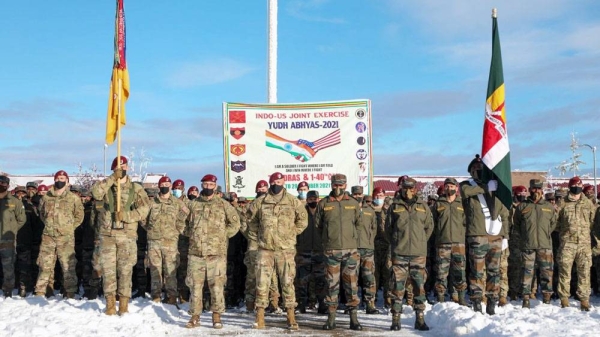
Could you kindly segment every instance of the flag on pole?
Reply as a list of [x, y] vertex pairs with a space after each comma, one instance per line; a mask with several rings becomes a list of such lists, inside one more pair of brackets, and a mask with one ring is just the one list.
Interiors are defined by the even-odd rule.
[[510, 209], [512, 205], [512, 191], [510, 156], [509, 144], [506, 124], [505, 103], [505, 92], [499, 35], [496, 15], [496, 11], [494, 8], [492, 18], [493, 18], [492, 41], [492, 55], [485, 108], [485, 115], [483, 131], [482, 154], [482, 161], [485, 167], [484, 172], [484, 182], [495, 178], [498, 182], [498, 186], [496, 195], [506, 208]]
[[[112, 144], [116, 137], [118, 129], [126, 124], [125, 103], [129, 96], [130, 87], [129, 78], [126, 62], [126, 43], [125, 20], [123, 0], [116, 0], [116, 7], [114, 49], [114, 61], [110, 87], [109, 96], [106, 130], [106, 144]], [[119, 117], [119, 108], [120, 110], [120, 121], [118, 121]]]

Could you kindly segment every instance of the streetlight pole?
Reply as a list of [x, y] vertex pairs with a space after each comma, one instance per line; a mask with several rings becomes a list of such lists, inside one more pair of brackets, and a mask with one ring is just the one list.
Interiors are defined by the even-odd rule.
[[104, 146], [104, 179], [106, 176], [106, 153], [108, 145], [108, 144], [105, 143]]
[[594, 197], [597, 198], [598, 194], [596, 176], [596, 147], [588, 144], [581, 144], [581, 146], [585, 146], [589, 147], [592, 151], [593, 155], [593, 167], [594, 173], [593, 171], [594, 183]]

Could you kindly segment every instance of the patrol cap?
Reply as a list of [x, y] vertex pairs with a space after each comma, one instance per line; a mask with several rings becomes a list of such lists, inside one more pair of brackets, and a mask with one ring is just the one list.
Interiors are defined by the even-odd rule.
[[559, 189], [555, 191], [555, 198], [558, 197], [563, 197], [563, 198], [567, 195], [565, 191], [561, 189]]
[[555, 193], [551, 192], [549, 192], [545, 194], [545, 199], [548, 200], [555, 200]]
[[37, 192], [48, 191], [48, 187], [46, 185], [42, 184], [40, 184], [37, 189], [39, 191]]
[[582, 183], [581, 179], [577, 176], [575, 176], [569, 180], [569, 186], [572, 186]]
[[5, 182], [3, 183], [9, 184], [10, 182], [10, 178], [9, 178], [5, 175], [0, 175], [0, 182]]
[[91, 196], [91, 192], [87, 189], [82, 189], [80, 193], [82, 197], [89, 197]]
[[444, 185], [451, 184], [453, 185], [458, 186], [458, 181], [454, 178], [446, 178], [444, 181]]
[[352, 186], [351, 189], [351, 193], [354, 194], [363, 194], [363, 188], [364, 187], [356, 185], [358, 186]]
[[307, 198], [315, 197], [318, 198], [319, 196], [318, 192], [314, 190], [312, 190], [307, 192]]
[[222, 188], [219, 184], [216, 188], [215, 192], [220, 193], [222, 193]]
[[334, 184], [339, 184], [341, 185], [346, 184], [347, 180], [346, 175], [337, 173], [331, 176], [331, 183]]
[[217, 182], [217, 178], [216, 176], [211, 174], [206, 174], [201, 180], [201, 182], [211, 182], [215, 183]]
[[238, 203], [243, 203], [247, 202], [246, 198], [244, 197], [238, 197]]
[[163, 183], [167, 182], [171, 183], [171, 179], [167, 176], [164, 176], [160, 178], [158, 182], [159, 185]]
[[26, 193], [26, 189], [25, 186], [17, 186], [14, 190], [15, 193], [19, 192], [23, 192]]
[[274, 180], [284, 179], [284, 178], [283, 174], [279, 172], [274, 172], [276, 173], [271, 174], [269, 178], [269, 184], [272, 184], [276, 181]]
[[373, 201], [373, 197], [369, 195], [367, 195], [366, 197], [365, 195], [364, 201], [367, 202], [371, 202]]
[[188, 189], [187, 193], [189, 194], [189, 193], [194, 191], [199, 192], [199, 190], [197, 186], [192, 186]]
[[397, 186], [401, 186], [403, 181], [409, 177], [407, 175], [403, 175], [399, 177], [397, 182]]
[[307, 188], [309, 187], [307, 182], [306, 181], [302, 181], [298, 184], [297, 189], [298, 191], [300, 188], [307, 187]]
[[[113, 170], [113, 171], [117, 168], [118, 162], [117, 163], [118, 157], [115, 157], [112, 162], [111, 166], [111, 170]], [[120, 156], [120, 165], [127, 165], [128, 163], [128, 161], [126, 157], [124, 156]]]
[[38, 184], [35, 182], [27, 182], [26, 184], [26, 188], [27, 188], [31, 187], [36, 189], [38, 188]]
[[412, 188], [416, 187], [417, 182], [415, 179], [411, 178], [406, 178], [402, 183], [402, 188]]
[[479, 154], [476, 154], [474, 159], [469, 163], [467, 172], [469, 172], [470, 173], [473, 166], [476, 164], [482, 163], [482, 161]]
[[[178, 179], [173, 182], [173, 189], [175, 189], [181, 187], [183, 189], [185, 185], [183, 180], [179, 179]], [[215, 178], [216, 180], [216, 177]]]
[[61, 170], [57, 172], [54, 174], [54, 178], [55, 182], [56, 180], [59, 176], [65, 176], [69, 181], [69, 177], [67, 173], [67, 172], [63, 171], [65, 170]]
[[384, 192], [383, 188], [379, 187], [375, 187], [377, 188], [374, 188], [373, 193], [373, 195], [376, 195], [381, 193], [385, 194], [385, 190]]
[[539, 179], [531, 179], [530, 182], [530, 188], [543, 188], [543, 181]]
[[78, 185], [71, 185], [70, 187], [70, 191], [72, 192], [76, 192], [81, 193], [81, 187]]
[[255, 192], [260, 188], [264, 187], [268, 187], [268, 183], [264, 180], [259, 180], [261, 181], [258, 181], [255, 188]]

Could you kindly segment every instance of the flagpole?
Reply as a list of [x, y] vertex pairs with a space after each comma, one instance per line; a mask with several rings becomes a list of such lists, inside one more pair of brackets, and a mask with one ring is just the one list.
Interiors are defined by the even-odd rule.
[[[117, 167], [121, 170], [121, 106], [122, 80], [119, 75], [118, 82], [118, 92], [117, 97], [118, 105], [117, 124], [116, 122], [117, 128]], [[116, 211], [119, 212], [121, 211], [121, 194], [120, 183], [121, 177], [117, 177], [117, 202]], [[120, 72], [117, 70], [117, 74]]]
[[268, 0], [268, 68], [267, 72], [268, 82], [267, 88], [268, 94], [268, 103], [277, 103], [277, 48], [278, 50], [277, 41], [277, 27], [278, 23], [277, 20], [278, 4], [277, 0]]

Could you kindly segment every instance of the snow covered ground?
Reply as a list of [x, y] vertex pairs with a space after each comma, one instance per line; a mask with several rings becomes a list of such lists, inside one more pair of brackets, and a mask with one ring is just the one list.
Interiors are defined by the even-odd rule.
[[[181, 336], [214, 335], [276, 336], [281, 334], [301, 336], [352, 336], [357, 334], [348, 329], [349, 316], [338, 313], [337, 330], [330, 332], [320, 330], [327, 317], [313, 312], [297, 315], [301, 331], [289, 333], [285, 328], [286, 315], [266, 315], [267, 329], [260, 331], [250, 329], [255, 316], [240, 313], [236, 310], [230, 310], [221, 318], [225, 327], [221, 330], [212, 330], [211, 313], [204, 313], [201, 317], [201, 327], [187, 330], [184, 326], [190, 317], [186, 303], [178, 310], [175, 306], [154, 303], [147, 299], [134, 299], [130, 304], [130, 313], [124, 316], [107, 316], [103, 313], [105, 306], [105, 300], [65, 300], [59, 295], [49, 299], [35, 297], [0, 299], [0, 336], [25, 337], [46, 336]], [[359, 312], [359, 319], [364, 329], [361, 335], [374, 336], [425, 336], [456, 336], [465, 335], [488, 336], [596, 336], [600, 327], [600, 298], [591, 298], [593, 307], [590, 312], [580, 312], [578, 300], [571, 300], [571, 308], [561, 309], [557, 300], [548, 305], [532, 299], [532, 309], [522, 309], [520, 302], [515, 301], [503, 308], [498, 308], [495, 316], [476, 314], [469, 308], [450, 303], [427, 305], [426, 321], [432, 330], [428, 332], [418, 332], [413, 329], [414, 315], [412, 308], [405, 308], [402, 318], [402, 330], [398, 332], [389, 331], [392, 315], [387, 311], [378, 315], [365, 315], [364, 310]]]

